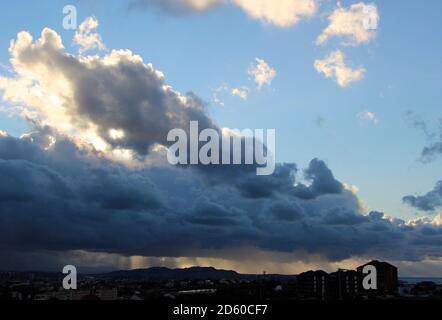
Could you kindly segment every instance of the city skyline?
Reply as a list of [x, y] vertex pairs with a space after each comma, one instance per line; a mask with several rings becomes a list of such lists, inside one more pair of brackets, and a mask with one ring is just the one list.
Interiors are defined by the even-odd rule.
[[[61, 273], [35, 272], [0, 272], [0, 300], [71, 300], [103, 300], [107, 301], [144, 300], [151, 302], [173, 302], [176, 307], [180, 301], [180, 306], [185, 307], [182, 303], [202, 301], [219, 301], [229, 296], [229, 301], [240, 301], [244, 299], [254, 299], [258, 301], [272, 301], [272, 305], [279, 301], [369, 301], [419, 301], [423, 298], [434, 301], [440, 300], [442, 289], [442, 278], [400, 278], [396, 267], [386, 262], [376, 260], [365, 263], [353, 270], [339, 269], [329, 273], [319, 270], [309, 270], [296, 275], [283, 275], [263, 273], [259, 275], [253, 274], [241, 274], [231, 270], [221, 270], [213, 268], [194, 267], [183, 269], [172, 269], [156, 267], [147, 269], [127, 270], [104, 273], [79, 273], [73, 268], [63, 271], [63, 279]], [[63, 288], [59, 285], [63, 282]]]

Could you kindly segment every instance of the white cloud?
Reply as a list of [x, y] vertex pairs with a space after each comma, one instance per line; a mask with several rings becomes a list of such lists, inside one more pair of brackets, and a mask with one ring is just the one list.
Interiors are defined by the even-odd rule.
[[336, 51], [331, 53], [329, 56], [322, 60], [317, 60], [314, 62], [314, 66], [317, 71], [324, 74], [326, 78], [333, 78], [341, 87], [345, 87], [349, 86], [352, 82], [358, 81], [362, 79], [366, 70], [362, 68], [353, 69], [345, 64], [345, 57], [343, 53], [339, 50]]
[[180, 0], [177, 2], [180, 2], [182, 6], [183, 5], [195, 10], [200, 11], [205, 11], [212, 8], [217, 5], [223, 2], [223, 0]]
[[156, 7], [169, 12], [177, 14], [196, 13], [208, 11], [212, 9], [221, 4], [229, 2], [226, 0], [137, 0], [131, 2], [131, 6], [144, 7], [156, 6]]
[[307, 18], [312, 16], [317, 12], [319, 5], [319, 0], [137, 0], [136, 4], [146, 7], [153, 5], [168, 12], [180, 14], [185, 13], [199, 13], [208, 11], [222, 5], [230, 5], [238, 7], [245, 12], [248, 16], [265, 24], [273, 25], [279, 27], [289, 27], [295, 25], [303, 18]]
[[374, 30], [378, 23], [379, 19], [379, 15], [377, 7], [373, 4], [366, 4], [362, 2], [351, 5], [348, 9], [340, 6], [329, 16], [329, 25], [316, 40], [317, 44], [324, 44], [332, 37], [342, 37], [347, 41], [345, 44], [357, 45], [358, 44], [367, 43], [373, 40], [376, 36], [376, 31]]
[[267, 62], [262, 59], [256, 58], [256, 64], [253, 65], [249, 68], [248, 73], [251, 77], [252, 76], [259, 89], [260, 89], [265, 85], [271, 85], [271, 84], [277, 73], [276, 70], [270, 67]]
[[238, 87], [232, 87], [226, 83], [224, 83], [217, 88], [213, 90], [213, 100], [215, 104], [224, 107], [225, 105], [224, 101], [222, 99], [226, 97], [226, 95], [230, 95], [236, 97], [238, 97], [243, 100], [247, 100], [249, 96], [250, 91], [248, 87], [244, 86]]
[[262, 22], [280, 27], [289, 27], [294, 25], [299, 22], [301, 18], [314, 16], [318, 8], [318, 4], [316, 0], [233, 0], [234, 3], [246, 12], [249, 16]]
[[241, 87], [239, 88], [234, 88], [231, 90], [231, 94], [234, 96], [236, 96], [244, 100], [246, 100], [248, 99], [249, 89], [245, 87]]
[[100, 35], [96, 31], [99, 25], [98, 20], [94, 17], [88, 17], [81, 24], [78, 31], [75, 34], [74, 39], [74, 43], [80, 46], [80, 53], [87, 52], [85, 51], [96, 49], [101, 50], [105, 50], [106, 48], [104, 44]]
[[359, 188], [355, 185], [347, 184], [348, 183], [343, 183], [343, 185], [345, 189], [345, 190], [349, 191], [354, 194], [357, 194], [359, 192]]
[[439, 214], [438, 213], [435, 217], [431, 217], [425, 216], [416, 218], [411, 220], [407, 222], [408, 225], [413, 226], [422, 226], [430, 224], [431, 225], [438, 226], [442, 226], [442, 213]]
[[127, 50], [115, 50], [103, 57], [97, 56], [74, 56], [66, 52], [60, 36], [54, 31], [45, 27], [39, 39], [34, 41], [29, 32], [21, 32], [15, 41], [11, 41], [10, 54], [14, 75], [7, 77], [0, 77], [0, 97], [13, 106], [23, 106], [28, 119], [43, 126], [49, 126], [61, 133], [69, 135], [92, 144], [99, 151], [109, 154], [116, 150], [128, 149], [143, 156], [148, 155], [156, 144], [166, 145], [167, 133], [173, 128], [187, 129], [190, 119], [197, 117], [202, 127], [215, 127], [207, 115], [200, 100], [191, 95], [183, 95], [173, 90], [166, 82], [163, 74], [151, 65], [144, 63], [142, 58]]
[[376, 124], [379, 122], [375, 113], [367, 110], [364, 111], [357, 114], [357, 118], [362, 121], [367, 122], [372, 122], [370, 123]]
[[442, 213], [441, 213], [437, 215], [436, 215], [432, 222], [434, 226], [435, 225], [438, 226], [442, 226]]
[[110, 129], [109, 131], [109, 135], [111, 139], [116, 140], [117, 140], [121, 139], [125, 137], [125, 134], [123, 130], [119, 129]]
[[225, 84], [225, 83], [213, 90], [213, 100], [216, 105], [223, 107], [225, 106], [225, 104], [221, 97], [221, 95], [224, 95], [224, 93], [229, 91], [230, 90], [228, 84]]
[[225, 105], [224, 101], [223, 101], [219, 98], [217, 93], [215, 93], [217, 92], [213, 93], [213, 100], [215, 104], [220, 106], [222, 107], [226, 106]]

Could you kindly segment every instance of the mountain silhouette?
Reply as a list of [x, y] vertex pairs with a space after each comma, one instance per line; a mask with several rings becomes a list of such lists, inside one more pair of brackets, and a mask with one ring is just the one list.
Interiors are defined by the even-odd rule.
[[[179, 269], [181, 268], [172, 269], [164, 267], [153, 267], [145, 269], [123, 270], [93, 275], [96, 277], [106, 279], [120, 279], [143, 280], [219, 280], [223, 279], [230, 280], [255, 280], [264, 277], [264, 275], [242, 274], [232, 270], [228, 270], [216, 269], [212, 267], [194, 267]], [[283, 275], [265, 275], [266, 279], [285, 279], [294, 278], [297, 276]]]

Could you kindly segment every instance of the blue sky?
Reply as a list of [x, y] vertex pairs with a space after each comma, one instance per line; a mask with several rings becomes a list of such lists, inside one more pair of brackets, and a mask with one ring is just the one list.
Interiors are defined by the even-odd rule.
[[[207, 14], [169, 15], [158, 10], [129, 10], [123, 1], [77, 1], [79, 20], [94, 15], [100, 23], [99, 31], [108, 49], [128, 48], [165, 73], [167, 81], [179, 92], [192, 91], [209, 103], [210, 113], [220, 126], [232, 128], [275, 128], [277, 132], [277, 162], [294, 162], [304, 168], [313, 157], [325, 159], [340, 180], [358, 187], [360, 196], [371, 209], [382, 210], [392, 215], [407, 218], [414, 217], [414, 210], [403, 205], [401, 199], [403, 195], [426, 192], [436, 183], [434, 173], [440, 170], [440, 160], [426, 164], [419, 162], [420, 151], [427, 141], [426, 137], [408, 123], [404, 113], [410, 110], [424, 119], [432, 129], [436, 131], [440, 113], [442, 65], [442, 44], [435, 31], [442, 29], [442, 20], [438, 18], [442, 8], [441, 1], [429, 1], [422, 5], [397, 0], [376, 2], [381, 19], [376, 39], [367, 45], [343, 47], [343, 51], [354, 66], [363, 66], [367, 71], [364, 79], [343, 89], [330, 79], [326, 79], [313, 69], [313, 61], [340, 47], [338, 39], [323, 46], [315, 46], [315, 39], [327, 25], [327, 16], [336, 6], [335, 1], [324, 1], [317, 15], [288, 28], [281, 28], [260, 23], [234, 7], [223, 7]], [[69, 51], [76, 52], [71, 42], [74, 32], [62, 29], [62, 7], [69, 2], [47, 0], [38, 2], [20, 0], [2, 4], [0, 62], [5, 66], [9, 65], [8, 43], [19, 31], [26, 30], [37, 37], [45, 26], [52, 28], [61, 34]], [[270, 86], [258, 91], [247, 71], [256, 57], [264, 59], [278, 74]], [[251, 91], [246, 102], [223, 91], [218, 94], [226, 105], [220, 106], [213, 101], [214, 91], [224, 84], [237, 87], [247, 86]], [[0, 126], [4, 130], [18, 136], [27, 130], [23, 120], [0, 113]], [[378, 124], [357, 120], [357, 114], [366, 110], [375, 113]], [[355, 1], [343, 1], [342, 6], [347, 7]]]

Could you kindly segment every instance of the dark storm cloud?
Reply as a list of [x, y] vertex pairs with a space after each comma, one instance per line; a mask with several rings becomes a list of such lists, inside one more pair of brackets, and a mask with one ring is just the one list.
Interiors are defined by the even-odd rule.
[[58, 157], [55, 159], [49, 158], [34, 141], [42, 140], [38, 133], [21, 138], [19, 144], [15, 138], [7, 137], [0, 138], [0, 171], [3, 182], [0, 188], [0, 198], [5, 201], [11, 200], [15, 197], [26, 202], [47, 197], [58, 199], [78, 199], [108, 209], [155, 208], [160, 206], [159, 198], [155, 194], [149, 180], [135, 172], [124, 170], [118, 166], [94, 167], [90, 164], [75, 160], [80, 152], [73, 143], [67, 140], [63, 140], [54, 145], [54, 154]]
[[434, 132], [428, 127], [428, 123], [418, 114], [411, 110], [408, 110], [404, 115], [405, 120], [408, 125], [423, 132], [426, 137], [429, 138], [434, 138], [435, 136]]
[[[162, 167], [150, 167], [142, 169], [129, 169], [104, 159], [93, 152], [79, 148], [69, 139], [51, 132], [56, 141], [47, 151], [39, 142], [50, 141], [47, 133], [35, 133], [24, 138], [0, 137], [0, 171], [2, 182], [0, 189], [0, 241], [4, 252], [13, 250], [16, 257], [18, 252], [63, 251], [80, 250], [128, 255], [157, 256], [191, 256], [201, 254], [207, 250], [227, 250], [247, 246], [273, 251], [286, 252], [301, 250], [321, 255], [333, 260], [364, 254], [393, 255], [402, 259], [424, 257], [428, 251], [440, 256], [440, 250], [429, 239], [440, 239], [441, 228], [433, 225], [407, 226], [401, 220], [386, 220], [382, 213], [374, 212], [366, 216], [359, 213], [358, 201], [355, 195], [343, 189], [323, 162], [315, 158], [305, 172], [313, 181], [309, 187], [316, 194], [315, 198], [297, 197], [288, 186], [289, 176], [294, 186], [296, 177], [290, 169], [269, 184], [265, 177], [256, 177], [256, 184], [262, 183], [262, 188], [274, 188], [267, 196], [247, 197], [237, 186], [221, 182], [211, 186], [207, 184], [207, 173], [196, 168]], [[248, 179], [248, 172], [244, 171], [244, 178]], [[427, 232], [428, 227], [437, 234]], [[410, 249], [412, 243], [417, 244]]]
[[281, 201], [279, 202], [273, 203], [267, 208], [267, 212], [264, 213], [270, 216], [268, 217], [273, 217], [273, 218], [282, 222], [285, 221], [294, 221], [303, 218], [304, 211], [302, 207], [296, 203], [287, 201]]
[[219, 226], [232, 226], [237, 225], [242, 222], [238, 220], [246, 213], [236, 208], [225, 206], [226, 204], [217, 203], [210, 200], [206, 198], [201, 198], [196, 200], [195, 206], [188, 216], [185, 217], [186, 221], [196, 225]]
[[442, 154], [442, 142], [436, 142], [424, 148], [422, 152], [422, 158], [426, 160], [430, 160], [434, 158], [436, 156], [440, 154]]
[[442, 117], [439, 121], [439, 136], [437, 133], [421, 115], [417, 114], [413, 110], [409, 110], [404, 114], [404, 118], [408, 125], [420, 131], [424, 134], [428, 141], [427, 146], [422, 149], [421, 154], [421, 160], [424, 162], [430, 162], [434, 160], [437, 155], [442, 154]]
[[433, 134], [429, 137], [433, 139], [435, 137], [436, 137], [435, 141], [434, 141], [427, 146], [422, 150], [422, 159], [427, 162], [430, 161], [434, 160], [435, 158], [436, 157], [442, 154], [442, 119], [440, 119], [439, 136], [435, 135], [437, 134]]
[[422, 150], [422, 158], [426, 161], [430, 161], [434, 159], [438, 155], [442, 154], [442, 119], [440, 120], [441, 124], [439, 129], [440, 133], [439, 136], [438, 141], [434, 142], [427, 146]]
[[323, 221], [325, 224], [336, 225], [356, 225], [361, 224], [368, 221], [369, 219], [368, 217], [357, 214], [356, 213], [351, 211], [347, 212], [345, 210], [341, 209], [334, 209], [336, 210], [331, 210], [329, 214], [328, 215], [324, 217]]
[[[442, 141], [442, 119], [440, 119], [440, 137], [437, 139], [437, 135], [428, 128], [427, 122], [423, 120], [420, 116], [411, 111], [409, 111], [405, 114], [407, 121], [408, 119], [412, 126], [424, 132], [425, 136], [432, 142], [422, 150], [421, 159], [424, 162], [429, 162], [434, 160], [436, 156], [442, 153], [442, 142], [434, 141], [434, 139]], [[442, 181], [438, 181], [432, 190], [423, 195], [407, 195], [402, 198], [403, 202], [408, 205], [419, 210], [428, 212], [437, 210], [442, 208]]]
[[209, 184], [228, 184], [238, 189], [244, 197], [260, 199], [277, 196], [282, 194], [302, 199], [314, 199], [322, 195], [331, 194], [339, 194], [343, 192], [343, 186], [340, 182], [336, 180], [331, 171], [324, 162], [318, 159], [313, 159], [310, 163], [308, 168], [304, 172], [304, 179], [310, 184], [308, 185], [300, 182], [294, 185], [295, 177], [298, 172], [297, 166], [292, 163], [280, 163], [276, 165], [275, 171], [272, 175], [264, 176], [257, 176], [255, 166], [254, 165], [220, 166], [197, 167]]
[[409, 205], [423, 211], [434, 211], [442, 207], [442, 181], [439, 181], [435, 186], [432, 191], [429, 192], [424, 195], [420, 196], [411, 196], [413, 195], [405, 196], [403, 199], [404, 202]]
[[334, 178], [333, 174], [323, 161], [317, 159], [313, 159], [310, 163], [309, 168], [304, 171], [305, 179], [309, 180], [313, 183], [308, 187], [302, 184], [298, 184], [295, 190], [295, 195], [301, 198], [307, 199], [311, 199], [325, 194], [340, 194], [343, 190], [343, 185], [338, 181]]
[[225, 185], [234, 186], [244, 197], [257, 199], [271, 197], [279, 193], [289, 193], [294, 191], [293, 183], [297, 168], [295, 164], [283, 163], [285, 164], [276, 164], [275, 170], [272, 175], [260, 176], [256, 176], [256, 165], [202, 166], [196, 168], [201, 174], [208, 185]]

